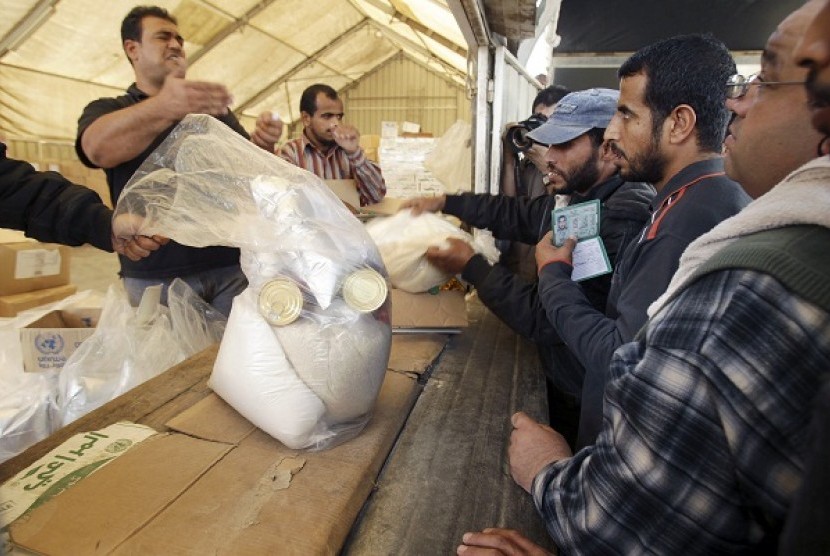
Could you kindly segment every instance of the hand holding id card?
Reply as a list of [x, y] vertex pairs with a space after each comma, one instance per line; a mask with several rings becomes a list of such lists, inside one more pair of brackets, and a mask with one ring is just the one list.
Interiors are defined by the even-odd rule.
[[593, 200], [556, 209], [552, 213], [552, 220], [553, 242], [557, 247], [562, 245], [568, 237], [576, 237], [577, 243], [572, 256], [572, 260], [574, 269], [571, 276], [574, 281], [580, 281], [609, 273], [613, 271], [600, 235], [600, 200]]

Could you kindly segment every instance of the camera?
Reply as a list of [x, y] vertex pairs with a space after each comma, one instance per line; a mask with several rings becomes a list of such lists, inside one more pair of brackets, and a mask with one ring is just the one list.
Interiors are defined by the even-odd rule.
[[506, 132], [507, 141], [513, 151], [519, 153], [529, 150], [533, 143], [530, 139], [526, 137], [527, 133], [537, 128], [547, 121], [547, 117], [543, 114], [534, 114], [526, 120], [508, 125]]

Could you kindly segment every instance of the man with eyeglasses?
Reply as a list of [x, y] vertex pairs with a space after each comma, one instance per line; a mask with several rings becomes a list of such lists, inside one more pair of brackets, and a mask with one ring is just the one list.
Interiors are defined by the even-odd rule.
[[[748, 189], [761, 196], [740, 213], [690, 244], [666, 295], [650, 308], [651, 319], [636, 340], [616, 352], [610, 372], [617, 378], [607, 387], [605, 425], [597, 445], [570, 457], [552, 431], [515, 417], [509, 457], [515, 479], [531, 483], [534, 497], [558, 546], [566, 553], [686, 554], [747, 553], [827, 554], [827, 519], [811, 520], [809, 544], [777, 541], [784, 525], [791, 525], [790, 507], [804, 476], [812, 406], [822, 385], [830, 385], [830, 260], [825, 249], [830, 241], [830, 162], [826, 156], [807, 162], [820, 137], [808, 127], [805, 91], [790, 84], [801, 81], [805, 72], [796, 67], [791, 50], [825, 0], [812, 0], [788, 17], [771, 36], [763, 55], [761, 75], [767, 80], [730, 93], [729, 106], [737, 116], [730, 129], [737, 137], [729, 142], [727, 168], [739, 168], [753, 160], [785, 178], [776, 185], [763, 173], [743, 173]], [[463, 554], [545, 554], [515, 531], [491, 530], [465, 534]], [[826, 480], [827, 457], [811, 462]], [[742, 141], [762, 149], [756, 152], [735, 148]], [[827, 61], [830, 65], [830, 39], [826, 39]], [[817, 104], [830, 101], [827, 92]], [[795, 138], [796, 146], [782, 143]]]
[[736, 75], [730, 79], [727, 89], [727, 106], [734, 114], [724, 143], [725, 167], [727, 174], [739, 183], [754, 199], [764, 194], [801, 164], [815, 157], [822, 136], [808, 124], [810, 116], [804, 83], [807, 71], [793, 64], [793, 48], [798, 37], [792, 31], [800, 11], [784, 21], [771, 36], [762, 55], [761, 72], [748, 77]]

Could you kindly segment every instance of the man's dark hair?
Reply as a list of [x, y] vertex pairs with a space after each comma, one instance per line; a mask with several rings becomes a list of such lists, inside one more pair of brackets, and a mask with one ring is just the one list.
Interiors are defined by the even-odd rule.
[[572, 91], [561, 85], [551, 85], [539, 91], [534, 100], [531, 109], [533, 113], [539, 104], [543, 104], [545, 106], [552, 106]]
[[134, 40], [140, 42], [142, 33], [142, 20], [146, 17], [155, 17], [166, 20], [178, 26], [176, 18], [169, 13], [166, 9], [155, 6], [136, 6], [126, 15], [122, 22], [121, 29], [121, 35], [122, 45], [127, 40]]
[[300, 101], [300, 111], [312, 115], [317, 111], [316, 100], [318, 94], [322, 93], [331, 100], [337, 100], [338, 98], [337, 91], [325, 84], [320, 84], [318, 83], [310, 86], [303, 91]]
[[736, 66], [726, 46], [710, 34], [694, 34], [677, 36], [662, 40], [640, 49], [622, 64], [617, 74], [621, 79], [642, 73], [647, 79], [644, 101], [651, 111], [653, 122], [653, 135], [657, 137], [660, 127], [674, 108], [683, 103], [691, 106], [697, 117], [696, 127], [699, 147], [703, 150], [720, 153], [730, 115], [725, 105], [726, 84], [730, 76], [736, 74]]
[[597, 148], [601, 146], [604, 140], [605, 128], [592, 128], [586, 132], [591, 141], [593, 147]]

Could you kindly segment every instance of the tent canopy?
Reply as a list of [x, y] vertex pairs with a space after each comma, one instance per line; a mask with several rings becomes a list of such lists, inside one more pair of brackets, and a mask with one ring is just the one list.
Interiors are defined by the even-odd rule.
[[[235, 97], [234, 111], [241, 117], [255, 117], [265, 110], [277, 110], [288, 122], [298, 119], [299, 94], [310, 84], [323, 81], [340, 91], [400, 53], [463, 87], [467, 60], [467, 45], [445, 0], [180, 0], [158, 0], [153, 3], [167, 9], [178, 19], [189, 60], [188, 78], [220, 82], [229, 87]], [[76, 122], [84, 106], [96, 97], [120, 95], [133, 80], [132, 70], [122, 50], [119, 24], [128, 11], [139, 3], [134, 0], [3, 0], [3, 17], [0, 21], [0, 131], [8, 136], [66, 139], [74, 137]]]
[[[298, 107], [300, 92], [311, 83], [325, 82], [340, 91], [354, 85], [400, 55], [463, 89], [467, 78], [468, 58], [467, 43], [486, 45], [494, 35], [502, 36], [514, 55], [520, 45], [532, 43], [550, 21], [562, 40], [552, 53], [571, 62], [557, 65], [556, 81], [561, 81], [568, 71], [579, 71], [583, 77], [564, 84], [574, 87], [615, 84], [614, 70], [621, 56], [655, 40], [681, 33], [708, 31], [724, 41], [731, 50], [756, 58], [770, 32], [781, 19], [802, 4], [802, 0], [369, 0], [155, 0], [178, 18], [190, 64], [188, 78], [222, 82], [234, 93], [234, 110], [247, 127], [260, 112], [277, 110], [288, 123], [299, 119]], [[10, 137], [65, 140], [74, 138], [77, 119], [86, 104], [97, 97], [120, 95], [133, 80], [132, 70], [123, 53], [119, 34], [120, 22], [137, 0], [4, 0], [0, 25], [0, 134]], [[455, 18], [467, 18], [473, 31], [464, 35]]]

